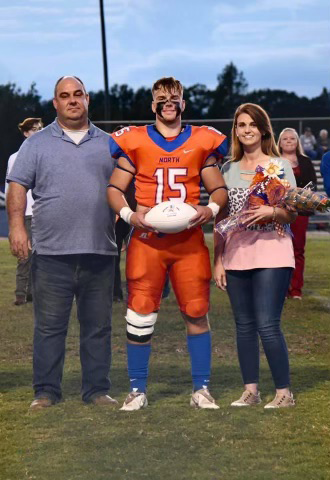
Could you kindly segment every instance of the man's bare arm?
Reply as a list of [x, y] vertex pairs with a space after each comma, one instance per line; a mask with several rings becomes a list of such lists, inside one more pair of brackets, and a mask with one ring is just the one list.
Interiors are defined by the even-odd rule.
[[190, 221], [190, 226], [193, 227], [204, 224], [211, 220], [216, 215], [218, 211], [225, 207], [228, 198], [226, 185], [218, 167], [216, 164], [216, 160], [214, 157], [210, 157], [207, 161], [201, 172], [201, 178], [206, 189], [210, 196], [209, 206], [194, 206], [198, 212]]
[[135, 174], [135, 170], [125, 157], [120, 157], [118, 161], [118, 166], [114, 170], [109, 180], [109, 186], [107, 194], [109, 204], [114, 211], [118, 214], [122, 208], [128, 205], [125, 194]]
[[107, 196], [110, 207], [128, 223], [139, 229], [146, 229], [151, 231], [155, 231], [144, 219], [145, 214], [148, 209], [143, 209], [146, 211], [139, 211], [133, 212], [129, 206], [125, 196], [127, 190], [135, 174], [135, 170], [125, 157], [119, 157], [117, 168], [115, 168], [109, 181]]
[[9, 222], [9, 241], [12, 254], [20, 259], [24, 259], [28, 258], [28, 252], [31, 246], [25, 227], [24, 222], [26, 207], [26, 201], [27, 189], [23, 186], [15, 182], [10, 182], [6, 202], [7, 211]]
[[218, 204], [221, 211], [227, 205], [228, 197], [226, 185], [222, 175], [219, 169], [216, 165], [216, 160], [214, 157], [210, 157], [207, 162], [205, 166], [202, 170], [201, 175], [203, 183], [206, 189], [210, 195], [210, 201]]

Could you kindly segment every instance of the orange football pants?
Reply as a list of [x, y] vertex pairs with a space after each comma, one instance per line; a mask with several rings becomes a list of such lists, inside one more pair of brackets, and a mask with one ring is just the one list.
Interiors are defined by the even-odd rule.
[[202, 228], [194, 228], [179, 233], [160, 236], [153, 233], [135, 229], [130, 240], [127, 253], [126, 274], [128, 286], [128, 307], [139, 314], [148, 314], [159, 310], [164, 285], [167, 271], [169, 272], [171, 283], [181, 311], [187, 315], [194, 318], [200, 317], [206, 314], [209, 308], [209, 302], [211, 271], [209, 252], [204, 240]]

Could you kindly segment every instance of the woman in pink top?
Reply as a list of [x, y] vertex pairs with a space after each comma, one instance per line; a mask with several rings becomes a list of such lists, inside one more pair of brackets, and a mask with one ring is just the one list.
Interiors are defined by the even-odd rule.
[[[259, 377], [259, 336], [262, 342], [275, 385], [276, 393], [274, 400], [266, 405], [266, 409], [294, 406], [294, 400], [290, 388], [289, 364], [287, 347], [280, 325], [280, 318], [294, 265], [292, 242], [288, 225], [295, 220], [296, 215], [282, 208], [264, 205], [246, 211], [245, 230], [232, 233], [224, 241], [220, 234], [215, 234], [215, 257], [214, 278], [217, 286], [223, 290], [227, 289], [236, 322], [236, 336], [239, 361], [245, 389], [242, 395], [232, 406], [249, 406], [262, 403], [258, 387]], [[258, 165], [264, 167], [272, 160], [279, 165], [283, 177], [287, 179], [291, 185], [295, 186], [294, 175], [288, 161], [279, 157], [268, 115], [262, 108], [254, 104], [244, 104], [236, 109], [232, 130], [231, 160], [223, 166], [223, 173], [228, 189], [229, 202], [228, 209], [230, 215], [236, 213], [242, 209], [249, 192], [249, 187]], [[284, 225], [284, 235], [280, 236], [276, 229], [276, 222]], [[219, 213], [216, 222], [223, 218]]]

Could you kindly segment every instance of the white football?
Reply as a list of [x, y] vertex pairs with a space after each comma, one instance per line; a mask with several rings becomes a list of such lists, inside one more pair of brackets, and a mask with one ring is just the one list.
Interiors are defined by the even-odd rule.
[[150, 224], [158, 231], [164, 233], [177, 233], [183, 231], [188, 227], [189, 221], [196, 214], [196, 210], [190, 204], [170, 201], [166, 201], [156, 205], [145, 215], [145, 220]]

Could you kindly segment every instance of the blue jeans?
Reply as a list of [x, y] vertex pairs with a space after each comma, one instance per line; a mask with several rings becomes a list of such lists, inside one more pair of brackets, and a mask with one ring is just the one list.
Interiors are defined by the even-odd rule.
[[85, 402], [89, 402], [96, 396], [107, 393], [110, 387], [109, 375], [111, 356], [111, 319], [114, 267], [115, 260], [113, 256], [88, 254], [74, 255], [38, 255], [34, 253], [32, 259], [32, 276], [35, 323], [34, 328], [33, 372], [33, 385], [36, 398], [47, 395], [55, 404], [62, 398], [61, 385], [65, 354], [65, 343], [74, 296], [76, 296], [77, 314], [80, 325], [80, 358], [82, 370], [82, 397]]
[[288, 352], [283, 334], [280, 327], [280, 319], [293, 268], [263, 268], [265, 269], [237, 270], [227, 270], [227, 288], [236, 323], [236, 333], [238, 356], [244, 384], [259, 383], [259, 335], [261, 340], [274, 382], [277, 389], [289, 387], [290, 382]]

